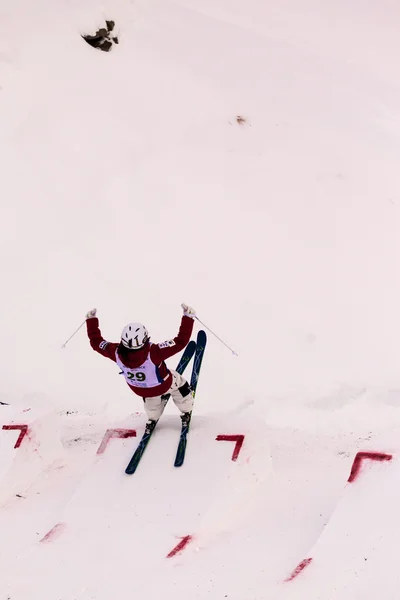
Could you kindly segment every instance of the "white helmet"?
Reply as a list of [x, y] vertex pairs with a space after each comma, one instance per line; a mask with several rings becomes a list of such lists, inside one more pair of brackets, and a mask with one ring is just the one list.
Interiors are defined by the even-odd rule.
[[146, 328], [142, 324], [138, 323], [131, 323], [124, 327], [121, 336], [121, 342], [126, 348], [134, 350], [143, 347], [149, 338], [148, 332]]

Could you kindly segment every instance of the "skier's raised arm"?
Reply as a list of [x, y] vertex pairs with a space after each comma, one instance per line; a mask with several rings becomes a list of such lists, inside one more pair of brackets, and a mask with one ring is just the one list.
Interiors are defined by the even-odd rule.
[[183, 350], [189, 342], [193, 330], [194, 318], [196, 313], [194, 309], [188, 306], [184, 305], [184, 312], [179, 331], [176, 337], [172, 339], [158, 344], [154, 344], [151, 346], [150, 355], [152, 361], [156, 364], [158, 364]]
[[116, 362], [116, 350], [118, 347], [118, 343], [111, 343], [107, 341], [102, 337], [101, 332], [99, 328], [99, 321], [96, 315], [96, 308], [87, 313], [86, 318], [87, 331], [90, 342], [91, 347], [97, 352], [102, 355]]

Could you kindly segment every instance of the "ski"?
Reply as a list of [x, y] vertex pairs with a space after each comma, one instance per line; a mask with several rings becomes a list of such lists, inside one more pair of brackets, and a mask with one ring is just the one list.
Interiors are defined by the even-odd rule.
[[146, 424], [145, 431], [131, 459], [128, 465], [125, 470], [125, 473], [131, 475], [135, 472], [139, 464], [143, 454], [150, 440], [152, 434], [156, 426], [158, 421], [151, 421]]
[[198, 381], [200, 371], [205, 349], [207, 341], [207, 337], [205, 331], [199, 330], [197, 337], [196, 346], [195, 350], [194, 363], [192, 371], [190, 384], [193, 392], [193, 396], [195, 397]]
[[[190, 383], [192, 390], [193, 397], [195, 398], [201, 366], [207, 341], [207, 337], [205, 332], [201, 329], [198, 333], [194, 357], [194, 361]], [[192, 413], [181, 416], [182, 423], [181, 426], [181, 430], [174, 466], [178, 467], [182, 466], [185, 458], [187, 442], [187, 435], [189, 431]]]
[[183, 374], [188, 364], [195, 353], [196, 347], [196, 343], [193, 339], [192, 341], [190, 341], [186, 347], [178, 364], [176, 370], [179, 374]]
[[[195, 353], [196, 349], [196, 342], [192, 340], [186, 347], [182, 356], [175, 370], [182, 375], [191, 359]], [[168, 393], [163, 396], [167, 403], [170, 397]]]
[[[158, 421], [151, 421], [146, 424], [145, 431], [129, 463], [125, 470], [125, 473], [130, 475], [135, 473], [140, 461], [153, 433]], [[196, 349], [196, 342], [191, 340], [186, 347], [177, 366], [176, 371], [183, 374], [188, 364], [195, 353]], [[166, 394], [165, 397], [166, 403], [169, 400], [170, 394]]]

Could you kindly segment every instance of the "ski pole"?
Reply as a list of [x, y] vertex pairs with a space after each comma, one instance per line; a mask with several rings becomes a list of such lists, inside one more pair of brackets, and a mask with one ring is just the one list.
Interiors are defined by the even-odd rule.
[[86, 318], [85, 320], [67, 340], [61, 347], [61, 348], [65, 348], [67, 344], [76, 334], [83, 326], [86, 322]]
[[[214, 332], [202, 321], [195, 315], [195, 317], [194, 318], [200, 323], [211, 333], [224, 345], [235, 355], [238, 356], [238, 354], [227, 344]], [[181, 304], [182, 308], [185, 309], [185, 306], [187, 305]]]
[[202, 321], [196, 316], [195, 317], [197, 321], [198, 321], [223, 344], [236, 356], [238, 356], [238, 354], [227, 344], [214, 332]]

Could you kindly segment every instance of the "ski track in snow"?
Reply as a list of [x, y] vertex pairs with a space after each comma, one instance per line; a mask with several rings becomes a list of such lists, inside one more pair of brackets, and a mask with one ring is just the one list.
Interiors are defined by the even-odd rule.
[[[398, 171], [400, 124], [398, 73], [400, 7], [393, 1], [355, 3], [306, 0], [281, 3], [230, 0], [122, 1], [14, 0], [0, 8], [0, 159], [2, 167], [2, 208], [0, 250], [2, 288], [0, 428], [0, 600], [104, 600], [129, 598], [145, 591], [148, 598], [256, 600], [377, 600], [398, 600], [397, 550], [400, 428], [400, 378], [398, 346], [400, 292], [399, 265], [400, 193]], [[146, 422], [140, 401], [131, 394], [113, 364], [92, 353], [83, 329], [62, 350], [61, 345], [96, 305], [104, 338], [116, 341], [124, 324], [135, 319], [146, 323], [154, 342], [172, 338], [178, 326], [183, 301], [196, 307], [199, 317], [240, 354], [236, 358], [209, 333], [184, 466], [172, 467], [180, 431], [176, 409], [170, 402], [133, 477], [124, 473]], [[81, 36], [104, 26], [105, 19], [114, 20], [119, 42], [107, 55], [87, 45]]]

